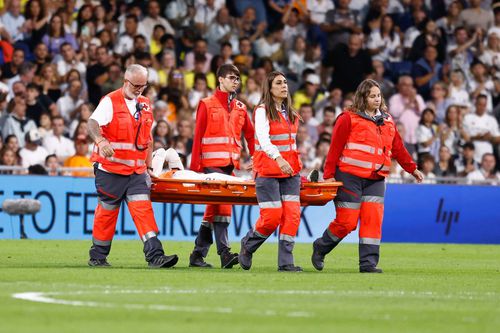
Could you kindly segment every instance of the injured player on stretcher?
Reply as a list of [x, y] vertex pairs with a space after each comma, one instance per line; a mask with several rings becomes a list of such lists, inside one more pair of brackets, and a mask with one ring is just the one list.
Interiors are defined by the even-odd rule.
[[[240, 182], [245, 182], [249, 180], [241, 177], [232, 176], [220, 173], [209, 173], [207, 174], [199, 173], [189, 170], [185, 170], [178, 154], [173, 148], [166, 149], [160, 148], [153, 152], [153, 158], [152, 163], [153, 173], [156, 177], [161, 178], [185, 179], [188, 180], [218, 180]], [[164, 171], [164, 165], [168, 164], [168, 169]]]

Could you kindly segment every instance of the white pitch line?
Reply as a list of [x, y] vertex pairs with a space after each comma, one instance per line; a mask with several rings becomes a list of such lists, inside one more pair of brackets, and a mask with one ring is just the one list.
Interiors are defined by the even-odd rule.
[[[137, 310], [154, 310], [172, 312], [203, 313], [214, 313], [225, 314], [234, 312], [232, 308], [228, 307], [210, 307], [188, 306], [182, 306], [158, 304], [116, 304], [104, 302], [86, 301], [66, 300], [52, 297], [54, 296], [73, 295], [94, 294], [96, 292], [82, 291], [73, 291], [71, 292], [28, 292], [11, 294], [13, 298], [27, 301], [50, 304], [66, 305], [70, 306], [85, 307], [122, 308]], [[245, 312], [247, 314], [262, 316], [278, 316], [283, 315], [289, 317], [310, 317], [314, 314], [299, 311], [282, 313], [282, 314], [272, 310], [261, 311], [253, 309]], [[113, 291], [105, 290], [104, 294], [126, 294], [147, 293], [148, 291], [141, 291], [121, 290]], [[163, 290], [152, 290], [153, 293], [161, 294]], [[196, 294], [196, 290], [191, 290], [189, 294]]]

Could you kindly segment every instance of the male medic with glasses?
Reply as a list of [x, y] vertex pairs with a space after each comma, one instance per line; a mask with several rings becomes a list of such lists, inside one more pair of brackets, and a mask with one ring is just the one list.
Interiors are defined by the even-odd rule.
[[[216, 172], [230, 175], [235, 168], [239, 169], [240, 154], [242, 147], [242, 133], [245, 138], [251, 155], [254, 151], [254, 129], [245, 105], [234, 97], [240, 84], [240, 73], [236, 66], [229, 64], [225, 64], [219, 67], [216, 74], [218, 86], [214, 94], [207, 98], [202, 99], [198, 105], [191, 163], [190, 169], [197, 172], [211, 173]], [[228, 237], [228, 227], [231, 220], [232, 205], [215, 205], [209, 204], [206, 208], [203, 218], [195, 243], [194, 249], [190, 256], [190, 267], [200, 267], [209, 268], [213, 266], [204, 260], [215, 237], [217, 252], [220, 257], [222, 268], [231, 268], [238, 263], [238, 254], [230, 252]]]
[[177, 255], [165, 255], [161, 242], [157, 239], [158, 229], [154, 216], [150, 199], [152, 149], [153, 145], [151, 131], [153, 115], [149, 99], [141, 95], [148, 83], [148, 72], [145, 67], [135, 64], [128, 66], [124, 75], [124, 83], [122, 87], [106, 95], [100, 102], [88, 121], [89, 134], [96, 144], [91, 159], [94, 163], [95, 183], [98, 196], [98, 203], [95, 213], [93, 229], [92, 245], [89, 252], [90, 258], [88, 264], [92, 267], [103, 267], [110, 266], [107, 260], [109, 254], [121, 203], [125, 199], [139, 235], [143, 242], [145, 258], [150, 268], [166, 268], [174, 266], [178, 260]]

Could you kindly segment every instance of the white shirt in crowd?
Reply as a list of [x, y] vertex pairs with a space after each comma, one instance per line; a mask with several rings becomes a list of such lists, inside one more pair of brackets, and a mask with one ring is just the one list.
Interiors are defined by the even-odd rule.
[[67, 94], [58, 99], [56, 103], [57, 109], [60, 114], [64, 119], [66, 123], [70, 122], [71, 121], [70, 116], [73, 111], [77, 108], [84, 103], [84, 100], [80, 98], [78, 100], [74, 100], [72, 97]]
[[43, 145], [46, 150], [51, 154], [55, 154], [59, 159], [63, 160], [75, 154], [74, 142], [71, 140], [63, 136], [58, 137], [53, 134], [48, 134], [50, 135], [45, 136], [43, 140]]
[[[466, 177], [469, 184], [487, 184], [485, 175], [485, 171], [481, 168], [470, 173]], [[498, 185], [500, 180], [500, 173], [496, 172], [494, 178], [488, 178], [488, 183], [494, 185]]]
[[[499, 131], [499, 127], [496, 119], [492, 116], [486, 113], [481, 116], [475, 114], [467, 114], [464, 118], [463, 125], [464, 129], [470, 136], [474, 136], [484, 134], [488, 132], [495, 137], [500, 135]], [[474, 158], [477, 162], [481, 162], [482, 156], [486, 153], [493, 153], [493, 146], [491, 142], [484, 141], [474, 140], [475, 152]]]
[[67, 62], [63, 59], [60, 60], [56, 62], [58, 75], [62, 77], [66, 75], [70, 70], [75, 69], [79, 72], [83, 80], [85, 80], [87, 67], [83, 62], [79, 61], [73, 61], [70, 63]]
[[319, 24], [325, 21], [326, 13], [328, 10], [332, 10], [336, 8], [333, 1], [329, 0], [307, 0], [307, 8], [310, 14], [310, 19], [317, 24]]
[[46, 157], [50, 154], [48, 152], [44, 147], [38, 146], [37, 146], [36, 150], [33, 151], [25, 148], [22, 148], [19, 152], [20, 158], [21, 156], [22, 166], [26, 168], [27, 168], [33, 165], [40, 164], [40, 165], [44, 165]]

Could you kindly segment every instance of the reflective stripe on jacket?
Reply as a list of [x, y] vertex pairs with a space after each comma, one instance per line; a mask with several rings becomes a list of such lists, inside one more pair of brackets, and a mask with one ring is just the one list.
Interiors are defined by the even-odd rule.
[[[280, 121], [273, 121], [269, 120], [270, 129], [269, 133], [271, 143], [277, 147], [282, 157], [289, 163], [293, 170], [293, 175], [299, 173], [302, 168], [302, 165], [297, 148], [296, 139], [299, 119], [298, 121], [298, 117], [292, 125], [279, 112]], [[257, 136], [255, 142], [255, 152], [253, 158], [253, 164], [254, 170], [259, 177], [275, 177], [280, 178], [289, 177], [289, 175], [283, 173], [279, 167], [277, 162], [268, 156], [263, 150], [260, 145]]]
[[[147, 148], [152, 139], [151, 136], [151, 130], [153, 122], [153, 115], [148, 98], [141, 96], [138, 97], [138, 102], [144, 105], [141, 112], [138, 121], [131, 115], [125, 101], [121, 88], [112, 92], [107, 95], [111, 100], [113, 107], [113, 117], [110, 123], [101, 127], [103, 137], [107, 139], [114, 151], [113, 157], [105, 157], [100, 154], [99, 147], [96, 145], [92, 154], [91, 161], [100, 163], [105, 170], [115, 174], [129, 175], [133, 173], [142, 174], [146, 169], [145, 160], [147, 156]], [[137, 138], [137, 147], [136, 144], [136, 136]]]
[[207, 113], [207, 124], [205, 132], [201, 141], [201, 164], [203, 168], [210, 167], [220, 167], [230, 165], [234, 165], [236, 169], [239, 169], [239, 163], [242, 146], [241, 139], [242, 130], [247, 116], [246, 106], [241, 102], [237, 100], [233, 100], [230, 105], [231, 109], [229, 113], [226, 109], [215, 96], [211, 96], [202, 100], [206, 107]]
[[384, 121], [377, 125], [375, 121], [362, 114], [353, 112], [349, 112], [351, 119], [351, 130], [338, 164], [340, 170], [363, 178], [369, 178], [375, 174], [386, 178], [389, 174], [391, 164], [392, 146], [396, 131], [394, 122], [391, 115], [383, 113]]

